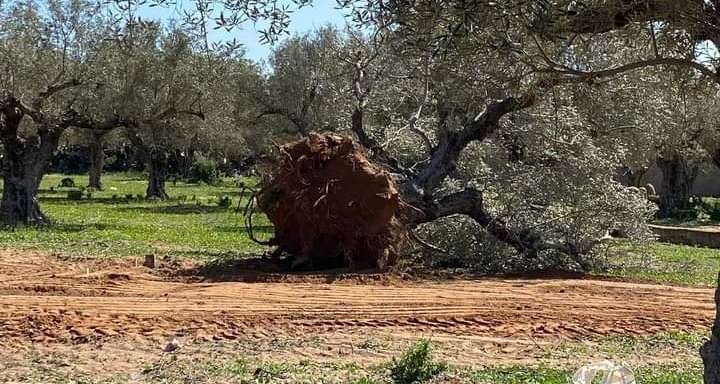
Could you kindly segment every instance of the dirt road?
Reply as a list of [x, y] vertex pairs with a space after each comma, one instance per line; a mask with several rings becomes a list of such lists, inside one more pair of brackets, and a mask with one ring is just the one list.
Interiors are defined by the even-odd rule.
[[0, 340], [29, 341], [45, 343], [86, 341], [127, 336], [166, 338], [174, 335], [200, 339], [230, 339], [323, 332], [338, 329], [349, 332], [380, 329], [391, 331], [451, 335], [524, 338], [559, 337], [578, 338], [590, 335], [626, 334], [651, 334], [664, 331], [705, 329], [713, 317], [712, 290], [590, 280], [506, 280], [494, 279], [427, 282], [387, 281], [359, 283], [351, 279], [329, 284], [310, 279], [290, 283], [194, 282], [173, 278], [137, 265], [132, 261], [62, 261], [48, 255], [3, 251], [0, 255]]

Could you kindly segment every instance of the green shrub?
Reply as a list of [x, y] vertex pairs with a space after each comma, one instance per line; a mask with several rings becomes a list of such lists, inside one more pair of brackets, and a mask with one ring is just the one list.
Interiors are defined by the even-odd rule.
[[432, 358], [432, 350], [431, 343], [427, 340], [421, 340], [410, 348], [399, 360], [393, 359], [393, 363], [391, 369], [391, 378], [395, 384], [407, 384], [424, 383], [446, 370], [447, 364], [434, 362]]
[[697, 219], [699, 214], [698, 210], [693, 207], [688, 209], [672, 209], [671, 216], [673, 219], [685, 222], [689, 221], [693, 221]]
[[220, 173], [217, 167], [217, 163], [213, 160], [202, 157], [197, 157], [190, 168], [189, 175], [189, 181], [193, 183], [199, 183], [201, 182], [210, 185], [218, 185], [221, 181]]
[[711, 221], [716, 222], [720, 221], [720, 201], [716, 200], [709, 201], [701, 200], [700, 199], [699, 204], [702, 210], [708, 217]]
[[59, 186], [62, 187], [67, 188], [71, 188], [75, 187], [75, 183], [73, 179], [71, 178], [63, 178], [61, 181]]

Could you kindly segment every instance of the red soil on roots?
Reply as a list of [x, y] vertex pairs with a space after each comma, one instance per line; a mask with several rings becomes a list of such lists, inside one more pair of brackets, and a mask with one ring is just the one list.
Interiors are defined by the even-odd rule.
[[268, 181], [258, 194], [258, 205], [275, 226], [274, 242], [286, 252], [309, 259], [316, 266], [331, 265], [341, 259], [351, 267], [377, 267], [382, 269], [397, 262], [400, 247], [405, 237], [405, 231], [396, 216], [400, 202], [398, 191], [391, 176], [368, 160], [361, 148], [349, 138], [328, 134], [311, 134], [308, 138], [285, 145], [280, 148], [279, 160]]

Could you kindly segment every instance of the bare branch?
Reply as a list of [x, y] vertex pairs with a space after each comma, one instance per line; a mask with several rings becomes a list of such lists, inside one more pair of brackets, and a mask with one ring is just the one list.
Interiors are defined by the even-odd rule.
[[410, 131], [418, 135], [423, 141], [428, 151], [432, 153], [433, 149], [433, 145], [427, 134], [418, 128], [417, 129], [416, 123], [419, 119], [422, 113], [424, 106], [429, 103], [430, 99], [430, 82], [428, 77], [426, 81], [423, 100], [420, 104], [417, 110], [410, 118], [407, 125]]
[[90, 130], [97, 134], [104, 134], [114, 129], [122, 127], [131, 128], [139, 126], [137, 121], [126, 117], [116, 115], [102, 120], [98, 120], [72, 110], [68, 110], [62, 117], [62, 125], [68, 127], [73, 127]]
[[351, 116], [351, 128], [358, 138], [359, 142], [367, 149], [373, 152], [375, 158], [385, 164], [394, 171], [400, 173], [405, 173], [399, 162], [385, 151], [377, 140], [368, 135], [364, 128], [364, 113], [368, 98], [371, 92], [371, 87], [365, 84], [366, 68], [370, 61], [364, 61], [360, 54], [354, 64], [355, 68], [355, 74], [353, 82], [354, 97], [356, 102], [355, 108]]
[[74, 78], [63, 82], [56, 82], [48, 87], [43, 91], [38, 94], [32, 101], [32, 108], [36, 110], [40, 110], [44, 102], [49, 98], [59, 92], [82, 85], [83, 83], [78, 79]]
[[[604, 70], [596, 71], [585, 71], [575, 70], [568, 68], [549, 68], [540, 71], [542, 72], [573, 76], [577, 77], [576, 81], [589, 81], [595, 78], [600, 78], [616, 76], [628, 72], [644, 68], [663, 66], [674, 66], [685, 67], [694, 69], [720, 83], [720, 76], [715, 72], [709, 68], [697, 62], [690, 60], [675, 58], [666, 58], [660, 57], [658, 58], [635, 62]], [[569, 82], [574, 81], [570, 78], [564, 79]]]

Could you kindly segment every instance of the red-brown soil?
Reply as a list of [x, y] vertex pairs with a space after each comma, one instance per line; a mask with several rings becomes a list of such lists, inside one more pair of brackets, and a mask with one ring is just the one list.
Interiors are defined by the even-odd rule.
[[382, 269], [395, 263], [399, 255], [399, 248], [403, 243], [405, 232], [396, 215], [400, 202], [399, 193], [391, 176], [367, 159], [361, 146], [348, 137], [311, 133], [310, 137], [279, 147], [278, 162], [257, 196], [258, 205], [271, 221], [275, 229], [274, 243], [284, 251], [311, 261], [315, 266], [339, 264], [337, 258], [346, 265], [357, 267], [378, 267]]
[[194, 339], [236, 339], [310, 334], [341, 330], [345, 332], [386, 331], [395, 333], [432, 334], [438, 336], [470, 336], [524, 338], [560, 337], [574, 339], [600, 335], [622, 334], [643, 335], [666, 331], [706, 329], [713, 317], [713, 290], [593, 280], [521, 279], [496, 279], [429, 281], [405, 281], [401, 279], [354, 279], [349, 277], [335, 283], [326, 283], [317, 278], [294, 278], [289, 282], [202, 282], [144, 268], [133, 260], [111, 261], [67, 261], [43, 254], [0, 250], [0, 341], [5, 342], [81, 342], [112, 338], [164, 338], [178, 336]]

